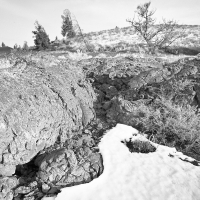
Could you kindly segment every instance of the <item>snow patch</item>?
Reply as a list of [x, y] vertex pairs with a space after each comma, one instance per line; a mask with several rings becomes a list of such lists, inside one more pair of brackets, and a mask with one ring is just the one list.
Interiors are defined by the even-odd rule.
[[[147, 140], [147, 139], [139, 134], [137, 130], [129, 126], [118, 124], [116, 127], [106, 133], [99, 144], [99, 148], [102, 155], [103, 156], [104, 170], [103, 174], [98, 178], [89, 183], [84, 184], [71, 187], [63, 188], [61, 192], [56, 197], [46, 198], [42, 200], [120, 200], [200, 200], [200, 166], [195, 166], [188, 162], [184, 162], [183, 160], [192, 161], [193, 159], [183, 155], [182, 153], [176, 151], [176, 149], [156, 144]], [[120, 141], [129, 140], [131, 139], [132, 141], [137, 140], [147, 141], [156, 147], [156, 151], [148, 154], [136, 153], [131, 153], [127, 147]]]

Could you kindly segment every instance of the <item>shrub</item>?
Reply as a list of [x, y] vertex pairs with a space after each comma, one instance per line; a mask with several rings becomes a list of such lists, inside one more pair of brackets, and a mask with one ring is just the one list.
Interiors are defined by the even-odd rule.
[[187, 152], [187, 150], [193, 143], [196, 139], [200, 138], [200, 132], [199, 134], [200, 126], [200, 113], [197, 108], [189, 105], [183, 105], [175, 104], [172, 100], [164, 98], [159, 98], [161, 99], [157, 99], [150, 105], [141, 104], [137, 109], [137, 113], [140, 113], [140, 117], [135, 119], [137, 128], [141, 131], [148, 135], [149, 139], [156, 143], [172, 147], [176, 147], [178, 150], [182, 151]]

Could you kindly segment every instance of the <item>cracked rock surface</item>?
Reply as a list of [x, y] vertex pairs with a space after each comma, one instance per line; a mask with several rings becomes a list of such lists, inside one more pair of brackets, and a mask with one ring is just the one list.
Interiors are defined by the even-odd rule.
[[51, 191], [55, 191], [55, 189], [59, 189], [63, 187], [76, 185], [89, 182], [101, 174], [103, 170], [103, 166], [98, 163], [102, 163], [100, 153], [93, 153], [89, 152], [87, 156], [83, 156], [82, 160], [78, 160], [73, 150], [62, 149], [56, 150], [46, 155], [42, 155], [37, 158], [35, 162], [39, 167], [39, 172], [37, 173], [37, 177], [42, 184], [42, 186], [48, 185], [48, 191], [45, 192], [51, 193]]
[[13, 176], [14, 177], [0, 177], [0, 198], [1, 200], [6, 199], [11, 200], [9, 199], [13, 199], [14, 194], [15, 193], [11, 190], [19, 184], [19, 182], [17, 178]]
[[1, 69], [0, 74], [0, 161], [0, 176], [10, 176], [15, 173], [16, 166], [24, 164], [30, 161], [40, 151], [54, 144], [57, 139], [64, 141], [72, 137], [75, 133], [79, 131], [88, 123], [95, 118], [93, 107], [93, 103], [95, 96], [92, 87], [86, 80], [81, 70], [76, 67], [73, 63], [67, 62], [62, 65], [53, 66], [49, 65], [40, 65], [31, 60], [21, 59], [18, 58], [10, 68], [6, 69]]

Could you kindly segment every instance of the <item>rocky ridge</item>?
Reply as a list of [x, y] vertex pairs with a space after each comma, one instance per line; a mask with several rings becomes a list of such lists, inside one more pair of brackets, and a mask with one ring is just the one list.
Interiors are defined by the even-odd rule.
[[[164, 97], [175, 104], [174, 106], [179, 105], [183, 107], [194, 106], [199, 107], [199, 83], [200, 61], [199, 56], [194, 57], [189, 57], [181, 59], [173, 63], [167, 63], [155, 58], [154, 59], [140, 62], [140, 58], [128, 57], [102, 59], [94, 58], [89, 60], [80, 61], [79, 64], [82, 63], [83, 68], [86, 72], [87, 76], [91, 81], [97, 95], [97, 101], [95, 105], [97, 116], [105, 120], [109, 124], [115, 125], [119, 123], [130, 125], [152, 136], [152, 132], [148, 131], [141, 122], [146, 116], [145, 112], [150, 112], [146, 108], [156, 111], [157, 108], [162, 115], [164, 107], [166, 111], [163, 115], [168, 113], [173, 114], [173, 112], [167, 103], [161, 99]], [[199, 147], [199, 138], [197, 133], [198, 127], [194, 130], [196, 136], [193, 137], [194, 141], [192, 142], [187, 137], [182, 141], [175, 144], [170, 143], [167, 145], [174, 145], [180, 150], [197, 159], [200, 160]], [[190, 145], [184, 147], [183, 143], [190, 143]], [[172, 137], [178, 137], [177, 141], [182, 139], [176, 135]], [[176, 112], [177, 117], [180, 115]], [[193, 126], [198, 126], [198, 123]]]
[[[199, 106], [200, 95], [199, 90], [199, 84], [200, 60], [198, 56], [185, 58], [173, 63], [167, 63], [158, 58], [136, 58], [131, 56], [110, 58], [95, 58], [85, 59], [77, 62], [61, 57], [45, 55], [35, 55], [30, 57], [13, 59], [10, 68], [2, 70], [0, 77], [2, 84], [1, 95], [2, 133], [2, 156], [1, 165], [3, 173], [0, 178], [1, 198], [10, 200], [29, 199], [33, 200], [40, 199], [45, 195], [51, 195], [59, 192], [60, 188], [88, 182], [100, 175], [103, 170], [103, 161], [96, 147], [104, 132], [119, 123], [130, 125], [144, 132], [148, 138], [155, 137], [140, 123], [145, 115], [144, 108], [141, 112], [138, 108], [148, 107], [152, 109], [165, 107], [170, 112], [170, 108], [161, 101], [160, 96], [170, 97], [175, 103]], [[199, 138], [196, 138], [186, 151], [188, 155], [200, 161]], [[11, 163], [13, 168], [6, 163]]]

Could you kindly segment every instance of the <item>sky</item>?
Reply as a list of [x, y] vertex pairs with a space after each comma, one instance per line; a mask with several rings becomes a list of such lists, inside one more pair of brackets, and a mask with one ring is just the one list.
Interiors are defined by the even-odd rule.
[[[130, 25], [126, 21], [126, 19], [133, 18], [135, 9], [139, 5], [149, 1], [147, 0], [33, 0], [0, 0], [0, 25], [1, 29], [0, 34], [0, 45], [2, 41], [8, 46], [13, 47], [15, 43], [22, 46], [25, 40], [27, 41], [29, 46], [34, 44], [33, 40], [34, 40], [32, 31], [36, 30], [34, 24], [36, 20], [43, 26], [50, 38], [50, 40], [54, 40], [56, 36], [60, 39], [62, 39], [61, 30], [62, 21], [61, 16], [65, 9], [69, 9], [75, 16], [81, 28], [85, 33], [93, 31], [97, 31], [115, 28], [116, 26], [121, 27], [125, 27]], [[200, 0], [151, 0], [151, 8], [156, 10], [155, 17], [159, 20], [163, 18], [176, 20], [181, 24], [196, 25], [200, 25]]]

